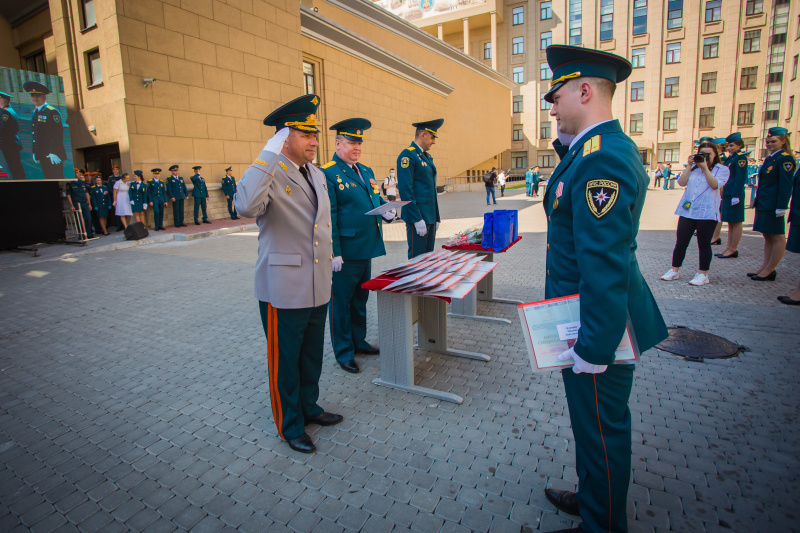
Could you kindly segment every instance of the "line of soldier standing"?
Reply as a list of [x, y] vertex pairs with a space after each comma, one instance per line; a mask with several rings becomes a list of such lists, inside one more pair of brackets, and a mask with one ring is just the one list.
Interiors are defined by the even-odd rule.
[[[164, 230], [163, 219], [166, 207], [171, 203], [173, 207], [173, 222], [176, 227], [184, 227], [184, 205], [189, 193], [184, 180], [179, 174], [179, 165], [172, 165], [169, 169], [172, 175], [165, 181], [161, 181], [161, 168], [151, 168], [152, 177], [146, 181], [141, 170], [134, 170], [134, 182], [128, 183], [128, 173], [121, 173], [118, 165], [112, 165], [112, 173], [104, 183], [99, 171], [86, 173], [83, 169], [75, 168], [75, 180], [67, 183], [66, 199], [73, 211], [80, 211], [88, 239], [96, 233], [108, 234], [107, 227], [116, 227], [117, 232], [128, 226], [128, 215], [134, 216], [136, 222], [146, 223], [145, 214], [149, 207], [153, 210], [154, 230], [159, 231]], [[199, 172], [202, 166], [193, 166], [195, 174], [190, 178], [193, 184], [191, 195], [194, 199], [194, 223], [200, 225], [199, 214], [202, 209], [202, 223], [209, 223], [207, 209], [208, 187]], [[234, 220], [239, 218], [233, 203], [233, 197], [236, 191], [236, 180], [232, 173], [232, 167], [227, 167], [221, 183], [230, 217]], [[116, 205], [117, 189], [121, 189], [124, 201], [129, 203], [130, 210], [111, 209]], [[117, 188], [117, 182], [122, 182], [123, 186]]]

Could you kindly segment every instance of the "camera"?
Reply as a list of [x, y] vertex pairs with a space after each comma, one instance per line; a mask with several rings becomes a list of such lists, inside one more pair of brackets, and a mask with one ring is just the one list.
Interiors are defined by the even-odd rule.
[[699, 152], [701, 153], [694, 154], [693, 157], [693, 163], [697, 163], [705, 161], [707, 164], [709, 160], [709, 154], [708, 154], [704, 152]]

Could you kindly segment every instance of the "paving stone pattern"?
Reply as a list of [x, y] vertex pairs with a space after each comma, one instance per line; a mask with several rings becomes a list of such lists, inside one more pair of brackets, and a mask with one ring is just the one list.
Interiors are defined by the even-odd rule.
[[[417, 351], [416, 382], [464, 396], [459, 406], [371, 385], [379, 371], [378, 358], [358, 356], [364, 371], [356, 376], [340, 371], [326, 340], [321, 405], [346, 417], [337, 427], [307, 427], [319, 449], [313, 456], [294, 453], [277, 436], [269, 406], [265, 341], [253, 295], [253, 271], [257, 242], [251, 231], [198, 240], [160, 244], [1, 269], [0, 283], [0, 531], [345, 531], [386, 532], [547, 531], [575, 524], [545, 501], [544, 487], [575, 489], [574, 443], [560, 374], [531, 374], [514, 306], [480, 302], [479, 312], [512, 319], [510, 326], [454, 318], [449, 324], [451, 345], [492, 355], [489, 363]], [[721, 335], [751, 349], [734, 359], [694, 363], [653, 349], [642, 355], [630, 403], [633, 416], [633, 467], [628, 509], [630, 532], [793, 531], [800, 502], [798, 454], [799, 309], [782, 306], [774, 297], [789, 292], [800, 276], [800, 255], [787, 253], [775, 283], [752, 283], [743, 274], [760, 263], [762, 240], [747, 229], [738, 261], [713, 261], [709, 287], [688, 287], [697, 259], [696, 249], [689, 252], [682, 282], [657, 281], [670, 264], [679, 191], [651, 191], [641, 229], [639, 261], [669, 324], [686, 325]], [[515, 193], [501, 199], [498, 207], [519, 209], [523, 242], [499, 258], [495, 295], [533, 301], [543, 296], [545, 248], [544, 218], [539, 201]], [[455, 193], [441, 196], [444, 237], [482, 219], [484, 193]], [[395, 223], [386, 229], [388, 255], [373, 262], [375, 271], [405, 258], [404, 226]], [[369, 303], [369, 341], [377, 341], [375, 297]]]

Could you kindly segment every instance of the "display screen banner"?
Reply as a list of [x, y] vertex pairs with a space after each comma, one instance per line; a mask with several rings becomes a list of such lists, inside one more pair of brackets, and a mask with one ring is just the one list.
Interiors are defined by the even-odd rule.
[[489, 0], [376, 0], [375, 3], [407, 21], [412, 21], [439, 16], [454, 12], [487, 4]]
[[58, 76], [0, 67], [0, 181], [59, 180], [73, 180], [75, 175], [68, 118], [62, 77]]

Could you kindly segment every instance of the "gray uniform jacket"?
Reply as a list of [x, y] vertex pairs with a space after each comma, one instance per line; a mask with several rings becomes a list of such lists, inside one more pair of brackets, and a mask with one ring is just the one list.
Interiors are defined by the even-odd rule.
[[258, 257], [255, 270], [255, 295], [258, 300], [272, 304], [275, 308], [292, 309], [316, 307], [328, 303], [331, 296], [332, 266], [332, 244], [331, 211], [325, 176], [319, 169], [310, 163], [306, 165], [315, 190], [310, 188], [304, 177], [286, 156], [263, 151], [253, 164], [245, 171], [234, 195], [234, 205], [241, 216], [255, 217], [259, 230]]

